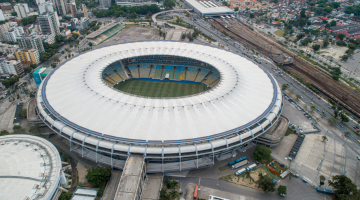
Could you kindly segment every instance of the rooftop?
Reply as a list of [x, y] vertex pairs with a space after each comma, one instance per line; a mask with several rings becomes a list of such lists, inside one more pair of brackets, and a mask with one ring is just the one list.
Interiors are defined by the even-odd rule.
[[57, 149], [49, 142], [43, 138], [27, 135], [22, 135], [8, 135], [0, 137], [0, 158], [1, 162], [0, 171], [0, 180], [1, 184], [0, 191], [0, 199], [20, 199], [22, 200], [27, 198], [32, 199], [50, 199], [56, 190], [60, 180], [61, 161]]

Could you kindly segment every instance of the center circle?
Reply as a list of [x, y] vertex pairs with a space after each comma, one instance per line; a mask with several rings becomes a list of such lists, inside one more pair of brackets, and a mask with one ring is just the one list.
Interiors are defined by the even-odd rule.
[[133, 95], [150, 98], [175, 98], [189, 96], [199, 94], [207, 91], [217, 86], [221, 80], [220, 72], [213, 66], [207, 63], [194, 59], [186, 57], [165, 55], [148, 55], [144, 56], [140, 56], [123, 59], [116, 61], [105, 67], [102, 73], [102, 79], [107, 85], [115, 89], [128, 94]]

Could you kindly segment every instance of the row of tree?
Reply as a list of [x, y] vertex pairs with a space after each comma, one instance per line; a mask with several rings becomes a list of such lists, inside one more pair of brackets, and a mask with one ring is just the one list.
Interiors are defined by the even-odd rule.
[[97, 9], [92, 11], [93, 14], [97, 17], [106, 17], [110, 16], [123, 17], [127, 17], [133, 19], [137, 17], [137, 15], [145, 15], [149, 13], [151, 15], [155, 13], [160, 12], [160, 8], [156, 5], [147, 5], [130, 7], [122, 6], [118, 6], [117, 4], [113, 4], [109, 9], [108, 11], [106, 10], [101, 10]]

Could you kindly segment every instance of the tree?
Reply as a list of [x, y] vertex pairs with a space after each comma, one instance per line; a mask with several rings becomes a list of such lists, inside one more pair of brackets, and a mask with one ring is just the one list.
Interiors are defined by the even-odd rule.
[[332, 20], [330, 23], [331, 26], [336, 26], [336, 24], [337, 24], [335, 20]]
[[250, 18], [254, 18], [255, 17], [253, 13], [251, 13], [250, 16]]
[[173, 0], [165, 0], [163, 4], [166, 9], [167, 10], [171, 10], [175, 5], [175, 1]]
[[298, 102], [301, 97], [301, 95], [297, 94], [296, 95], [295, 101]]
[[31, 67], [27, 67], [23, 70], [27, 73], [29, 73], [33, 70], [32, 69]]
[[29, 129], [29, 133], [31, 133], [35, 135], [41, 134], [40, 133], [40, 128], [39, 124], [35, 124], [35, 125], [30, 127]]
[[320, 49], [320, 45], [319, 44], [316, 44], [312, 45], [312, 47], [314, 51], [318, 51]]
[[17, 16], [17, 12], [11, 12], [12, 17], [13, 16]]
[[326, 116], [326, 115], [323, 111], [321, 114], [321, 118], [325, 118]]
[[349, 117], [345, 114], [341, 113], [340, 116], [340, 117], [343, 123], [344, 122], [349, 122]]
[[303, 9], [302, 9], [300, 13], [300, 17], [302, 18], [306, 18], [306, 14], [305, 11], [307, 10]]
[[280, 185], [277, 190], [279, 194], [283, 194], [286, 195], [287, 194], [286, 191], [287, 190], [286, 186]]
[[290, 86], [287, 84], [283, 84], [282, 87], [282, 91], [284, 91]]
[[176, 188], [179, 184], [179, 182], [175, 180], [171, 180], [173, 181], [168, 181], [167, 184], [167, 188], [175, 190]]
[[18, 76], [14, 76], [9, 78], [8, 78], [4, 80], [1, 82], [4, 87], [5, 85], [5, 88], [10, 88], [8, 87], [12, 86], [19, 81], [19, 77]]
[[331, 26], [328, 22], [325, 26], [325, 28], [330, 28]]
[[320, 188], [323, 184], [324, 185], [326, 179], [325, 176], [321, 175], [320, 175], [319, 179], [320, 177]]
[[172, 192], [171, 190], [169, 194], [170, 196], [171, 197], [174, 199], [178, 196], [178, 192], [174, 190], [172, 190]]
[[21, 109], [20, 108], [19, 113], [20, 118], [25, 119], [23, 118], [27, 118], [27, 109]]
[[262, 173], [259, 173], [259, 178], [257, 182], [258, 187], [262, 189], [263, 191], [268, 192], [268, 191], [270, 192], [274, 192], [275, 190], [276, 182], [273, 182], [273, 178], [270, 178], [272, 177], [268, 175], [264, 177]]
[[327, 38], [326, 37], [323, 41], [323, 48], [326, 48], [329, 44], [329, 39]]
[[93, 168], [89, 169], [87, 174], [86, 177], [87, 181], [88, 179], [88, 183], [95, 185], [100, 185], [105, 183], [110, 179], [111, 175], [111, 168], [109, 167], [103, 168], [105, 167], [100, 167], [98, 168]]
[[72, 192], [64, 193], [65, 192], [61, 193], [60, 197], [59, 195], [59, 200], [70, 200], [72, 198], [73, 194]]
[[234, 11], [236, 12], [239, 11], [239, 7], [235, 7]]
[[55, 56], [52, 60], [55, 62], [60, 62], [60, 59], [59, 58]]
[[337, 123], [337, 119], [335, 118], [329, 118], [328, 121], [331, 125], [335, 125]]
[[21, 127], [20, 125], [17, 125], [13, 126], [13, 132], [16, 134], [26, 133], [26, 129]]
[[348, 131], [344, 133], [344, 135], [346, 138], [350, 137], [350, 131], [349, 133]]
[[254, 180], [251, 176], [250, 171], [246, 171], [244, 174], [244, 178], [245, 177], [250, 179], [250, 183], [252, 180], [254, 183]]
[[97, 192], [97, 196], [99, 197], [102, 197], [105, 189], [105, 186], [101, 186], [101, 188], [100, 186]]
[[310, 113], [314, 113], [314, 112], [316, 108], [315, 106], [311, 106], [310, 109]]
[[254, 156], [255, 160], [259, 160], [257, 161], [263, 160], [267, 160], [271, 158], [271, 150], [265, 147], [267, 146], [263, 145], [258, 145], [255, 150], [254, 152]]
[[323, 142], [325, 142], [325, 140], [328, 140], [326, 136], [322, 136]]
[[94, 45], [92, 44], [94, 43], [90, 42], [87, 44], [91, 47]]
[[343, 33], [339, 33], [339, 34], [334, 35], [339, 38], [341, 40], [342, 40], [347, 36]]
[[6, 130], [2, 130], [1, 132], [0, 130], [0, 136], [7, 135], [11, 134]]
[[30, 64], [30, 66], [33, 70], [34, 69], [38, 66], [35, 64]]
[[[351, 179], [344, 175], [336, 175], [331, 177], [332, 180], [328, 180], [329, 186], [332, 186], [334, 191], [335, 196], [340, 199], [351, 199], [349, 198], [344, 198], [345, 197], [354, 194], [358, 193], [357, 188], [357, 187], [351, 180]], [[344, 197], [343, 198], [339, 198], [342, 197]]]

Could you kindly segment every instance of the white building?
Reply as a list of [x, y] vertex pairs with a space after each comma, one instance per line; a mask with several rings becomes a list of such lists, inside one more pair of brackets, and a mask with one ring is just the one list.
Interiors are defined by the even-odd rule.
[[46, 35], [51, 34], [58, 35], [60, 34], [59, 23], [54, 13], [47, 12], [40, 15], [39, 15], [37, 19], [41, 28], [43, 34]]
[[0, 62], [0, 74], [9, 74], [18, 75], [24, 72], [23, 67], [21, 65], [20, 61], [13, 60], [9, 60], [1, 59]]
[[48, 141], [40, 137], [22, 134], [18, 134], [14, 135], [8, 135], [0, 137], [0, 142], [1, 176], [0, 199], [10, 199], [25, 200], [29, 199], [46, 200], [57, 200], [63, 190], [67, 191], [61, 186], [66, 185], [66, 179], [62, 170], [62, 162], [58, 151], [54, 145]]
[[40, 54], [44, 52], [45, 52], [45, 50], [42, 41], [42, 37], [34, 32], [35, 33], [33, 33], [29, 35], [21, 35], [17, 40], [19, 47], [22, 48], [30, 49], [32, 48], [38, 50], [38, 51]]
[[54, 6], [56, 11], [57, 11], [58, 15], [62, 16], [66, 16], [67, 14], [67, 1], [65, 0], [51, 0], [51, 4], [52, 2]]
[[159, 4], [155, 1], [138, 0], [115, 0], [116, 4], [120, 6], [126, 6], [131, 7], [136, 6], [151, 5], [155, 4], [153, 5], [157, 5]]
[[9, 54], [13, 53], [18, 50], [18, 45], [12, 45], [0, 43], [0, 52], [7, 54]]
[[39, 9], [39, 13], [42, 14], [48, 12], [49, 12], [53, 13], [54, 11], [54, 7], [53, 3], [49, 2], [43, 2], [45, 3], [40, 3], [38, 6]]
[[15, 5], [14, 8], [15, 12], [17, 12], [17, 18], [20, 19], [28, 17], [29, 10], [28, 5], [29, 4], [23, 3], [19, 3]]
[[35, 3], [38, 5], [46, 2], [44, 1], [46, 0], [35, 0]]
[[0, 10], [0, 21], [6, 20], [5, 19], [4, 15], [1, 9]]
[[80, 30], [85, 29], [89, 27], [90, 22], [89, 18], [85, 17], [83, 17], [79, 20], [76, 18], [72, 18], [71, 20], [71, 24], [72, 28], [74, 28]]
[[99, 7], [103, 9], [108, 9], [111, 5], [111, 0], [99, 0]]
[[7, 41], [11, 41], [16, 42], [19, 36], [20, 36], [25, 33], [24, 32], [23, 27], [19, 26], [13, 26], [11, 27], [6, 31], [4, 33]]

